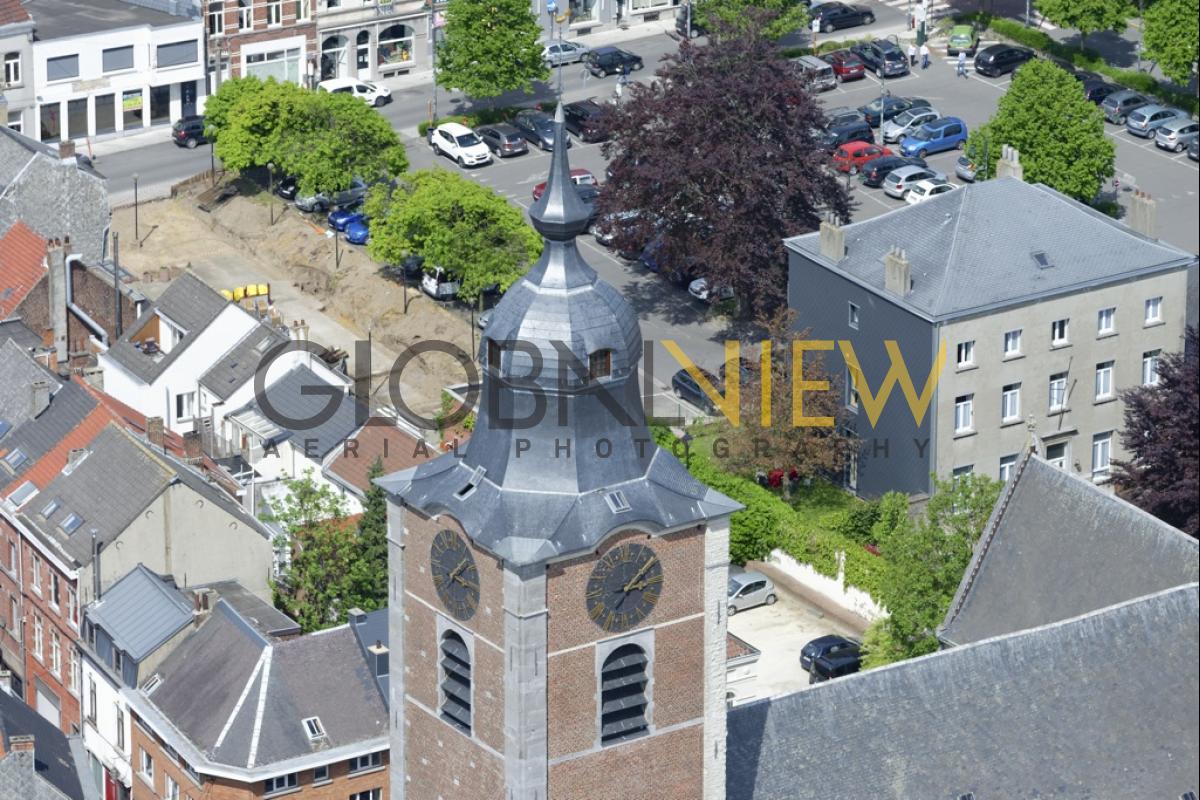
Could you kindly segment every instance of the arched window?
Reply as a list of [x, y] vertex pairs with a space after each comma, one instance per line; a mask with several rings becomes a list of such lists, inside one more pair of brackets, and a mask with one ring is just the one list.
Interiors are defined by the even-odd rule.
[[363, 30], [358, 33], [356, 37], [356, 67], [358, 71], [358, 77], [361, 79], [368, 77], [370, 66], [370, 35], [369, 31]]
[[321, 79], [324, 80], [338, 77], [344, 75], [346, 71], [347, 51], [348, 40], [343, 36], [336, 35], [328, 37], [322, 42], [321, 63]]
[[442, 636], [441, 651], [442, 656], [441, 663], [443, 679], [441, 685], [442, 700], [441, 707], [441, 717], [467, 734], [471, 733], [471, 669], [469, 649], [460, 635], [453, 631], [448, 631]]
[[647, 710], [648, 661], [644, 649], [632, 643], [617, 648], [605, 659], [601, 674], [601, 745], [605, 746], [641, 736], [648, 732]]
[[397, 23], [384, 29], [379, 33], [378, 54], [378, 64], [382, 69], [390, 66], [409, 65], [413, 60], [413, 51], [414, 33], [411, 27]]

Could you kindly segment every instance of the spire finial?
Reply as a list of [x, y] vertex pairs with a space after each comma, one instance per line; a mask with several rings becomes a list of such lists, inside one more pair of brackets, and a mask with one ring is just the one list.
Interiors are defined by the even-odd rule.
[[565, 128], [565, 116], [561, 101], [556, 108], [554, 119], [554, 139], [550, 172], [544, 193], [532, 206], [529, 213], [534, 226], [548, 240], [564, 241], [573, 239], [586, 230], [592, 211], [578, 195], [571, 180], [568, 153], [570, 141]]

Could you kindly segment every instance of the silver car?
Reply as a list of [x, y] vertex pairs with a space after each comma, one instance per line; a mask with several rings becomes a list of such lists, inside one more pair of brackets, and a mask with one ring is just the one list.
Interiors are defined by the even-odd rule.
[[761, 605], [772, 605], [777, 601], [777, 595], [773, 582], [765, 575], [759, 572], [749, 571], [735, 574], [730, 574], [728, 588], [728, 615], [732, 616], [738, 612]]
[[927, 167], [913, 166], [905, 166], [897, 169], [885, 176], [882, 186], [886, 194], [897, 199], [903, 199], [911, 187], [922, 180], [940, 179], [944, 180], [945, 176], [941, 173]]
[[976, 166], [973, 160], [968, 156], [964, 154], [959, 156], [956, 162], [955, 171], [956, 176], [967, 182], [974, 182], [976, 175]]
[[587, 46], [571, 40], [554, 39], [548, 42], [543, 51], [543, 61], [551, 67], [581, 62], [590, 50]]
[[1133, 111], [1127, 116], [1126, 127], [1129, 133], [1144, 138], [1153, 138], [1158, 128], [1169, 121], [1179, 118], [1187, 118], [1187, 113], [1180, 109], [1157, 105], [1147, 105]]
[[301, 210], [307, 212], [325, 212], [334, 207], [351, 205], [361, 202], [366, 196], [369, 186], [362, 180], [356, 177], [348, 188], [328, 195], [322, 192], [312, 196], [297, 196], [293, 203]]
[[1155, 136], [1155, 142], [1158, 147], [1180, 153], [1186, 149], [1200, 138], [1200, 122], [1186, 117], [1169, 120], [1157, 129]]
[[883, 124], [882, 129], [884, 141], [888, 143], [898, 142], [905, 136], [909, 135], [926, 123], [939, 118], [940, 114], [934, 109], [927, 107], [914, 107], [905, 111]]

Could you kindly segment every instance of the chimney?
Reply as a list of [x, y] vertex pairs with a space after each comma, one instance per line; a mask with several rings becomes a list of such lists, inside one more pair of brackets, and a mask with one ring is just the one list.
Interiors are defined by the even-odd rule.
[[60, 159], [63, 163], [67, 163], [73, 166], [76, 164], [75, 151], [75, 144], [73, 140], [68, 139], [59, 142], [59, 155]]
[[1132, 194], [1128, 211], [1127, 224], [1131, 229], [1143, 235], [1153, 239], [1157, 239], [1157, 214], [1156, 209], [1157, 201], [1144, 191], [1135, 190]]
[[197, 460], [202, 457], [201, 436], [199, 432], [195, 431], [188, 431], [183, 434], [183, 440], [184, 458], [190, 460], [194, 459]]
[[831, 216], [827, 219], [821, 222], [819, 230], [819, 245], [821, 255], [835, 262], [840, 261], [846, 254], [845, 241], [845, 234], [843, 230]]
[[93, 579], [93, 601], [100, 601], [102, 594], [101, 553], [102, 545], [98, 540], [98, 530], [93, 527], [90, 531], [93, 558], [91, 567]]
[[69, 451], [66, 463], [62, 472], [69, 474], [80, 463], [88, 456], [90, 451], [85, 448], [77, 448]]
[[55, 239], [48, 242], [47, 262], [49, 279], [48, 290], [49, 315], [53, 332], [53, 346], [55, 350], [57, 363], [61, 364], [67, 362], [69, 358], [67, 319], [67, 282], [69, 278], [68, 267], [66, 263], [66, 252], [70, 239], [59, 240]]
[[8, 737], [8, 749], [4, 747], [4, 737], [0, 735], [0, 758], [4, 758], [13, 753], [12, 761], [23, 761], [28, 763], [31, 772], [36, 770], [36, 762], [35, 739], [34, 735], [13, 735]]
[[212, 599], [215, 590], [207, 588], [194, 588], [191, 590], [193, 601], [193, 623], [197, 628], [211, 613], [213, 604]]
[[348, 621], [351, 626], [357, 626], [366, 622], [366, 612], [357, 607], [353, 607], [348, 610]]
[[1009, 145], [1003, 145], [1000, 158], [997, 164], [996, 177], [1001, 178], [1009, 176], [1015, 177], [1019, 180], [1023, 180], [1023, 167], [1020, 162], [1019, 157], [1019, 151], [1015, 148]]
[[389, 648], [378, 639], [374, 644], [367, 648], [371, 656], [371, 664], [375, 677], [382, 677], [389, 674]]
[[912, 290], [911, 268], [905, 251], [898, 247], [894, 247], [884, 256], [885, 276], [885, 290], [900, 297], [906, 297]]
[[[13, 696], [12, 675], [11, 671], [4, 669], [0, 669], [0, 691], [8, 695]], [[0, 737], [0, 756], [3, 756], [3, 746], [2, 737]]]
[[155, 446], [162, 447], [164, 442], [164, 422], [162, 417], [146, 417], [146, 435], [149, 442]]
[[31, 386], [31, 417], [37, 418], [50, 405], [52, 384], [47, 380], [35, 380]]

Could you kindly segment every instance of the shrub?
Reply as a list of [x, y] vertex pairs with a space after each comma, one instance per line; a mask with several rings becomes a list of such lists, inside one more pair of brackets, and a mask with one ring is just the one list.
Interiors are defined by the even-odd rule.
[[841, 512], [838, 519], [834, 520], [830, 527], [835, 532], [860, 544], [875, 544], [877, 540], [873, 539], [873, 527], [879, 519], [880, 511], [880, 505], [878, 501], [872, 502], [857, 502], [848, 509]]

